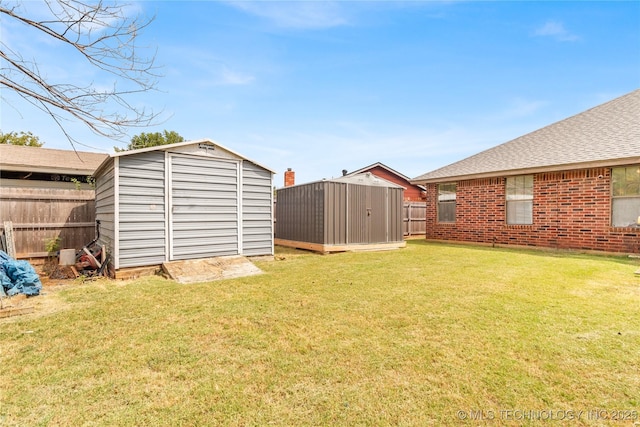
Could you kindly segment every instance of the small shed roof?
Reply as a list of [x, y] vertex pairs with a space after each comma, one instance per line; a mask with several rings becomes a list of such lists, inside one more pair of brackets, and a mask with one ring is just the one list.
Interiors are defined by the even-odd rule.
[[236, 152], [211, 139], [200, 139], [198, 140], [185, 141], [177, 143], [150, 147], [139, 149], [122, 151], [111, 154], [111, 157], [118, 157], [134, 155], [136, 154], [154, 151], [171, 151], [172, 149], [199, 144], [208, 144], [226, 151], [241, 159], [248, 161], [274, 174], [277, 172]]
[[640, 88], [630, 93], [548, 126], [441, 168], [414, 178], [410, 182], [417, 184], [494, 176], [498, 173], [506, 175], [510, 175], [581, 168], [620, 165], [640, 162]]
[[323, 182], [336, 182], [353, 184], [395, 188], [405, 189], [405, 187], [379, 177], [369, 172], [359, 174], [342, 176], [337, 178], [327, 179], [323, 179], [295, 185], [291, 186], [282, 187], [281, 190]]
[[381, 187], [398, 188], [404, 189], [404, 187], [392, 182], [379, 177], [371, 173], [368, 172], [354, 175], [348, 175], [330, 180], [328, 181], [336, 182], [340, 182], [352, 184], [364, 185]]
[[0, 144], [0, 168], [7, 171], [21, 171], [64, 174], [71, 175], [92, 175], [97, 168], [109, 155], [102, 153], [87, 152], [68, 150], [51, 149], [39, 147], [19, 146], [7, 144]]

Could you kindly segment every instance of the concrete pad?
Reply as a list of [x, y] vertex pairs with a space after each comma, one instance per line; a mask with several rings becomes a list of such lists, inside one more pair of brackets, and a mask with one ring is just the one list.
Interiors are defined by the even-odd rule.
[[263, 272], [246, 258], [246, 257], [235, 255], [237, 256], [226, 256], [200, 259], [166, 262], [162, 264], [163, 270], [174, 280], [181, 284], [185, 284], [205, 282], [256, 275]]

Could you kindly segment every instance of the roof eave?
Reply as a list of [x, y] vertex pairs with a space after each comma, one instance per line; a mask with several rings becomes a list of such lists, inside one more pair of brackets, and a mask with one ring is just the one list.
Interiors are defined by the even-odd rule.
[[85, 175], [89, 176], [94, 173], [94, 169], [82, 169], [58, 167], [41, 167], [30, 165], [2, 165], [0, 168], [5, 171], [20, 172], [43, 173], [47, 173], [65, 175]]
[[416, 179], [409, 181], [415, 185], [424, 185], [434, 183], [439, 183], [477, 179], [532, 174], [550, 172], [556, 172], [580, 169], [584, 169], [602, 167], [622, 166], [640, 163], [640, 156], [603, 160], [587, 162], [567, 164], [534, 167], [497, 171], [490, 171], [473, 174], [445, 176], [423, 179]]

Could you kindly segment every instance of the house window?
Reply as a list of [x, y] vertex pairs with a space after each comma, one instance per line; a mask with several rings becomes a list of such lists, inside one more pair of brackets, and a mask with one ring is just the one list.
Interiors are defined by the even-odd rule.
[[506, 216], [507, 224], [532, 224], [533, 200], [533, 174], [524, 176], [508, 177], [506, 180]]
[[640, 217], [640, 165], [633, 166], [612, 168], [612, 225], [615, 227], [623, 227], [637, 225]]
[[449, 183], [445, 184], [438, 184], [438, 222], [455, 222], [456, 212], [456, 183]]

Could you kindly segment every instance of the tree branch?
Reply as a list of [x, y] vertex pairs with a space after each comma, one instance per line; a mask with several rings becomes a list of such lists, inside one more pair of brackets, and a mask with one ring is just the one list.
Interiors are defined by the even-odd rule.
[[[135, 107], [125, 99], [135, 94], [155, 89], [159, 76], [154, 65], [156, 51], [149, 57], [139, 57], [140, 48], [136, 45], [140, 32], [151, 23], [152, 19], [142, 21], [138, 16], [130, 18], [125, 15], [126, 5], [99, 1], [95, 3], [76, 0], [46, 0], [50, 19], [37, 20], [20, 13], [21, 9], [14, 3], [11, 7], [6, 0], [0, 0], [0, 14], [14, 19], [26, 28], [40, 33], [71, 49], [76, 55], [114, 78], [112, 86], [108, 89], [98, 90], [93, 82], [82, 86], [72, 82], [63, 83], [51, 82], [41, 73], [37, 61], [28, 61], [4, 42], [0, 40], [0, 57], [3, 61], [0, 70], [0, 85], [14, 91], [26, 100], [48, 114], [62, 130], [72, 144], [75, 140], [64, 130], [65, 117], [83, 123], [97, 134], [119, 140], [126, 135], [128, 128], [149, 126], [158, 120], [159, 115], [142, 108]], [[119, 82], [123, 89], [118, 88]]]

